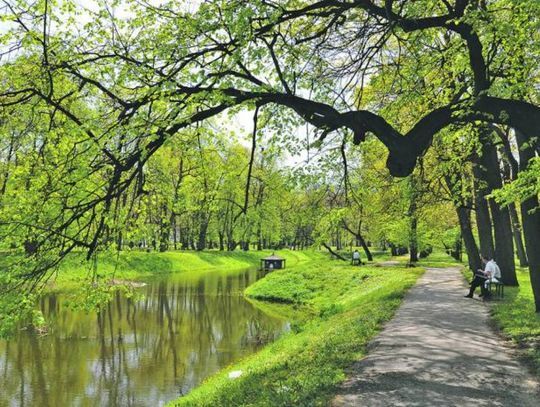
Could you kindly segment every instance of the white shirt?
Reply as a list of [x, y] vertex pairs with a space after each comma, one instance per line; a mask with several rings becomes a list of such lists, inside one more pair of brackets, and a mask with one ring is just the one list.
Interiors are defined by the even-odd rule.
[[501, 277], [501, 273], [500, 269], [497, 264], [494, 260], [489, 260], [486, 264], [484, 272], [487, 273], [488, 278], [485, 284], [487, 288], [488, 282], [498, 282]]
[[486, 264], [485, 269], [484, 271], [489, 274], [489, 277], [499, 279], [501, 278], [501, 273], [500, 269], [497, 264], [494, 260], [489, 260]]

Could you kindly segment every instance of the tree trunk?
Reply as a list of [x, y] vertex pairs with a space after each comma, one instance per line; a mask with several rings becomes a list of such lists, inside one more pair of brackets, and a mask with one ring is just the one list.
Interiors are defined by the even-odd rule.
[[[531, 197], [521, 202], [521, 211], [526, 250], [528, 258], [531, 283], [534, 297], [536, 312], [540, 312], [540, 211], [537, 210], [539, 203], [537, 195], [532, 195]], [[520, 162], [520, 170], [525, 170], [531, 159], [535, 157], [534, 149], [527, 141], [526, 137], [516, 130], [516, 138], [518, 146]]]
[[[519, 171], [519, 164], [513, 155], [508, 133], [503, 132], [498, 126], [493, 126], [502, 141], [502, 148], [499, 149], [503, 158], [502, 161], [502, 165], [503, 181], [510, 182], [515, 180]], [[508, 207], [516, 251], [521, 267], [526, 267], [528, 263], [523, 241], [522, 230], [516, 206], [513, 201]]]
[[410, 225], [409, 248], [410, 256], [409, 262], [414, 263], [418, 261], [418, 252], [417, 229], [417, 219], [414, 213], [410, 220]]
[[189, 249], [189, 233], [186, 227], [180, 227], [180, 234], [181, 248], [182, 250], [186, 250]]
[[174, 251], [175, 250], [177, 250], [178, 238], [178, 234], [176, 222], [176, 215], [172, 211], [170, 221], [172, 226], [173, 242]]
[[495, 253], [493, 242], [491, 219], [487, 202], [484, 196], [488, 195], [487, 189], [484, 180], [483, 182], [484, 177], [477, 161], [473, 166], [474, 184], [475, 193], [474, 193], [476, 221], [480, 247], [480, 251], [483, 256], [490, 258], [494, 257]]
[[201, 220], [197, 242], [197, 246], [196, 247], [197, 251], [201, 251], [205, 249], [206, 249], [206, 239], [209, 222], [209, 219], [205, 217], [200, 217], [202, 218]]
[[409, 177], [410, 198], [408, 214], [409, 218], [409, 263], [416, 263], [418, 260], [418, 243], [417, 228], [418, 224], [417, 213], [417, 201], [418, 191], [417, 184], [418, 180], [416, 180], [414, 174]]
[[502, 208], [491, 198], [489, 202], [493, 218], [495, 237], [495, 250], [497, 263], [501, 269], [502, 277], [503, 282], [507, 285], [516, 286], [518, 285], [517, 277], [515, 271], [515, 267], [513, 241], [513, 237], [508, 208]]
[[366, 255], [368, 261], [373, 261], [373, 257], [364, 239], [361, 235], [358, 235], [359, 239], [359, 241]]
[[520, 265], [520, 267], [527, 267], [528, 265], [527, 255], [526, 254], [522, 236], [522, 230], [517, 211], [515, 203], [511, 203], [508, 207], [510, 216], [516, 249]]
[[[515, 268], [513, 241], [513, 237], [508, 208], [502, 208], [492, 197], [488, 201], [492, 216], [495, 239], [495, 258], [501, 270], [502, 280], [506, 285], [517, 286], [518, 284]], [[488, 194], [494, 190], [502, 187], [502, 177], [498, 158], [497, 151], [490, 138], [491, 131], [485, 131], [481, 133], [482, 149], [482, 154], [480, 161], [482, 168], [479, 174], [484, 178], [480, 178], [487, 183]]]
[[474, 272], [482, 267], [478, 250], [472, 231], [471, 223], [470, 218], [470, 214], [469, 210], [462, 206], [458, 206], [456, 210], [458, 216], [461, 232], [462, 237], [464, 242], [467, 253], [469, 268]]
[[256, 231], [257, 237], [257, 250], [260, 251], [262, 250], [262, 245], [263, 247], [262, 240], [262, 231], [261, 224], [259, 221], [257, 227], [257, 233]]
[[468, 198], [463, 198], [459, 190], [457, 183], [452, 176], [447, 174], [444, 178], [449, 189], [454, 203], [459, 222], [461, 234], [467, 253], [469, 269], [474, 272], [482, 267], [478, 247], [475, 240], [471, 225], [471, 219], [470, 210], [465, 206], [471, 206]]
[[159, 246], [159, 251], [164, 252], [168, 250], [169, 246], [170, 237], [171, 231], [171, 227], [170, 216], [167, 222], [167, 207], [164, 205], [162, 209], [160, 224], [159, 241], [160, 239]]
[[373, 257], [369, 249], [369, 248], [364, 239], [361, 232], [362, 227], [362, 222], [360, 221], [357, 226], [356, 231], [350, 228], [346, 221], [342, 219], [342, 227], [347, 231], [353, 235], [356, 241], [356, 246], [360, 245], [363, 249], [366, 255], [368, 261], [373, 261]]
[[533, 291], [535, 303], [535, 308], [536, 312], [540, 312], [540, 211], [537, 210], [539, 203], [537, 195], [523, 201], [521, 204], [523, 227], [530, 274], [531, 284]]
[[334, 256], [339, 259], [344, 261], [348, 261], [348, 260], [335, 251], [329, 246], [325, 243], [322, 243], [322, 246], [326, 248], [332, 256]]
[[342, 250], [341, 233], [340, 235], [339, 229], [336, 229], [335, 242], [336, 250]]
[[218, 235], [219, 245], [219, 249], [220, 251], [224, 251], [224, 234], [221, 232], [219, 232]]
[[7, 185], [10, 175], [10, 166], [15, 147], [15, 143], [16, 137], [13, 131], [10, 139], [10, 143], [7, 156], [5, 161], [5, 165], [3, 177], [2, 185], [0, 189], [0, 195], [3, 196], [5, 195], [7, 187]]

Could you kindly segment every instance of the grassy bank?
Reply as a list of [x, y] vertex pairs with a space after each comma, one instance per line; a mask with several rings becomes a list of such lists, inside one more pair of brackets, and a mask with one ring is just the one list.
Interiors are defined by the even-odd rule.
[[254, 300], [270, 300], [282, 307], [299, 310], [305, 317], [303, 321], [292, 324], [292, 331], [264, 349], [208, 379], [186, 396], [170, 403], [176, 406], [228, 406], [232, 405], [255, 406], [304, 406], [325, 405], [332, 396], [337, 386], [345, 377], [345, 369], [365, 354], [368, 341], [378, 332], [383, 322], [391, 318], [406, 291], [422, 273], [422, 269], [414, 268], [390, 267], [386, 268], [369, 266], [354, 267], [339, 261], [322, 259], [314, 263], [305, 263], [274, 272], [248, 288], [245, 294]]
[[[235, 271], [258, 266], [261, 258], [272, 253], [271, 251], [249, 251], [221, 252], [217, 251], [195, 252], [173, 251], [164, 253], [135, 251], [126, 251], [119, 253], [101, 254], [95, 263], [85, 261], [83, 254], [74, 254], [65, 259], [57, 275], [50, 281], [49, 290], [70, 290], [79, 286], [92, 275], [96, 274], [105, 280], [115, 279], [125, 281], [144, 281], [160, 275], [187, 272], [198, 273], [217, 270], [225, 272], [230, 271]], [[275, 253], [287, 259], [287, 264], [293, 266], [314, 261], [323, 257], [320, 253], [308, 251], [295, 251], [283, 250]]]
[[537, 375], [540, 377], [540, 315], [535, 313], [533, 296], [529, 274], [525, 269], [517, 269], [517, 274], [520, 287], [505, 287], [505, 300], [492, 302], [492, 314], [497, 325], [506, 336], [524, 350], [525, 354], [536, 370]]

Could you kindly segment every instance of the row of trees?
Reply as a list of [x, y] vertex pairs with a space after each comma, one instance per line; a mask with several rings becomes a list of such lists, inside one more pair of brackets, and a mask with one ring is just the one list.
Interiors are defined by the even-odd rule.
[[[335, 247], [362, 246], [371, 260], [370, 241], [381, 247], [408, 247], [410, 206], [421, 207], [436, 203], [437, 197], [424, 198], [425, 192], [411, 192], [417, 176], [405, 180], [393, 179], [384, 166], [385, 149], [374, 139], [360, 148], [350, 148], [343, 141], [330, 143], [326, 152], [303, 166], [290, 167], [286, 151], [265, 135], [264, 126], [254, 133], [251, 147], [244, 144], [239, 136], [213, 125], [196, 127], [182, 132], [169, 140], [139, 169], [133, 182], [117, 198], [103, 227], [102, 246], [121, 250], [138, 248], [164, 251], [173, 249], [194, 250], [215, 249], [224, 250], [289, 247], [299, 249], [322, 245]], [[55, 244], [55, 224], [59, 219], [70, 221], [89, 194], [104, 189], [102, 177], [88, 164], [97, 152], [73, 136], [71, 124], [33, 106], [29, 109], [18, 109], [18, 116], [11, 110], [4, 116], [2, 145], [0, 166], [3, 230], [2, 246], [5, 250], [22, 249], [32, 262], [51, 249], [44, 244]], [[422, 235], [415, 246], [428, 247], [445, 241], [431, 237], [456, 224], [455, 219], [447, 216], [448, 222], [431, 221], [421, 222], [419, 227], [432, 236]], [[77, 244], [89, 227], [79, 219], [72, 229], [72, 241]], [[61, 153], [76, 150], [75, 159], [65, 162]], [[447, 208], [441, 208], [440, 217], [444, 219]], [[415, 250], [411, 250], [413, 262]]]
[[[187, 239], [188, 246], [201, 247], [223, 235], [223, 244], [238, 245], [265, 230], [254, 208], [260, 188], [255, 173], [261, 169], [269, 180], [277, 172], [272, 153], [247, 161], [243, 194], [237, 191], [234, 199], [211, 189], [220, 183], [220, 169], [202, 169], [202, 163], [229, 157], [211, 152], [221, 147], [215, 136], [203, 134], [226, 111], [251, 110], [270, 145], [296, 152], [304, 146], [293, 130], [305, 122], [320, 146], [336, 152], [327, 167], [322, 161], [314, 175], [333, 182], [310, 182], [304, 207], [325, 205], [325, 215], [319, 223], [292, 204], [306, 235], [321, 243], [341, 229], [358, 233], [365, 241], [372, 228], [384, 230], [389, 214], [399, 214], [400, 226], [387, 227], [387, 234], [408, 244], [412, 261], [422, 248], [423, 224], [436, 225], [450, 221], [448, 203], [453, 204], [472, 269], [479, 264], [478, 251], [495, 252], [507, 284], [517, 284], [513, 262], [513, 237], [522, 263], [528, 262], [536, 305], [540, 312], [540, 212], [538, 208], [538, 167], [540, 116], [538, 79], [540, 4], [534, 0], [438, 0], [204, 1], [190, 8], [176, 0], [154, 4], [100, 0], [88, 11], [68, 1], [25, 2], [5, 0], [3, 11], [7, 27], [1, 38], [5, 59], [1, 71], [1, 99], [7, 145], [22, 145], [26, 162], [15, 175], [8, 169], [14, 193], [5, 192], [2, 205], [3, 237], [40, 255], [8, 265], [8, 285], [34, 287], [67, 253], [83, 247], [90, 258], [99, 247], [142, 239], [163, 243], [166, 232]], [[165, 167], [183, 181], [159, 191], [160, 166], [150, 162], [170, 150], [179, 161], [186, 154], [186, 165], [199, 175], [183, 178], [179, 162]], [[183, 201], [190, 213], [176, 206], [175, 188], [194, 181], [197, 193]], [[383, 173], [375, 184], [368, 169], [377, 168], [382, 158], [389, 173], [405, 180], [387, 182]], [[371, 134], [385, 146], [385, 153], [375, 152], [377, 160], [367, 160], [372, 144]], [[259, 154], [255, 130], [247, 156]], [[131, 237], [143, 225], [153, 225], [154, 231]], [[343, 182], [338, 183], [334, 165], [340, 163]], [[145, 180], [154, 178], [152, 190], [145, 190]], [[119, 229], [130, 220], [139, 226]], [[360, 145], [356, 159], [350, 145]], [[8, 163], [15, 159], [7, 146]], [[295, 241], [282, 235], [276, 241]], [[233, 237], [226, 236], [234, 223]], [[368, 225], [367, 218], [381, 227]]]

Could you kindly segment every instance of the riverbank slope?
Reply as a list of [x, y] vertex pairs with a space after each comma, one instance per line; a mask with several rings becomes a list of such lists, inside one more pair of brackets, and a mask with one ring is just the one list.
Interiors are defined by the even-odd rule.
[[[273, 251], [266, 250], [264, 251], [237, 251], [231, 252], [209, 251], [200, 252], [186, 251], [153, 252], [135, 251], [125, 251], [118, 253], [101, 253], [96, 262], [87, 262], [82, 254], [74, 254], [65, 259], [56, 275], [51, 278], [47, 288], [50, 291], [69, 291], [97, 278], [101, 281], [107, 283], [113, 281], [142, 282], [164, 274], [181, 273], [199, 273], [218, 270], [224, 272], [236, 271], [256, 267], [260, 265], [260, 259], [273, 253]], [[320, 260], [326, 258], [325, 254], [315, 251], [300, 251], [282, 250], [275, 253], [285, 258], [289, 267]]]

